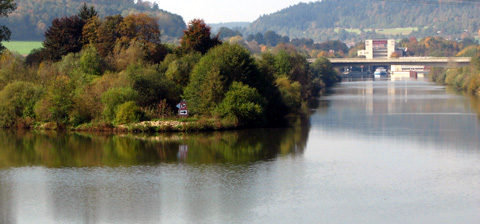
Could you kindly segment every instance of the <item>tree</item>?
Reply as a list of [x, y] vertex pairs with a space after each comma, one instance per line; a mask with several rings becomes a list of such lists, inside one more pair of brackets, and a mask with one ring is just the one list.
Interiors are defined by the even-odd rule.
[[260, 95], [256, 89], [244, 84], [237, 82], [233, 82], [229, 90], [225, 95], [225, 97], [216, 109], [222, 117], [232, 117], [238, 120], [240, 125], [249, 125], [261, 123], [265, 121], [264, 113], [266, 102], [265, 98]]
[[121, 37], [117, 42], [123, 46], [127, 46], [133, 41], [139, 43], [145, 53], [145, 59], [155, 63], [159, 63], [164, 58], [167, 53], [167, 49], [161, 44], [161, 34], [159, 26], [157, 22], [158, 18], [152, 17], [142, 13], [137, 14], [133, 14], [125, 17], [120, 25], [120, 33]]
[[78, 15], [82, 20], [86, 22], [87, 21], [91, 18], [93, 17], [97, 17], [98, 15], [97, 11], [94, 8], [94, 6], [92, 6], [89, 8], [85, 2], [84, 2], [79, 11]]
[[262, 33], [257, 33], [256, 35], [255, 33], [254, 40], [257, 41], [258, 44], [265, 44], [265, 42], [264, 37]]
[[69, 115], [73, 107], [73, 99], [74, 87], [67, 76], [57, 76], [53, 81], [46, 91], [46, 93], [41, 100], [36, 103], [34, 109], [36, 115], [40, 118], [45, 121], [52, 121], [57, 123], [57, 127], [63, 126], [69, 122]]
[[98, 31], [101, 24], [99, 17], [95, 16], [90, 18], [89, 18], [83, 28], [82, 33], [82, 43], [85, 45], [94, 44], [98, 43], [98, 38], [99, 36]]
[[281, 36], [277, 34], [273, 31], [269, 30], [270, 31], [265, 32], [264, 37], [264, 39], [267, 45], [272, 46], [276, 46], [282, 38]]
[[125, 70], [132, 84], [132, 88], [138, 93], [138, 98], [135, 100], [138, 106], [145, 107], [149, 107], [158, 104], [161, 100], [166, 100], [168, 104], [173, 107], [175, 105], [181, 100], [180, 96], [181, 94], [180, 90], [176, 84], [172, 81], [166, 78], [165, 75], [156, 71], [155, 67], [141, 64], [132, 64]]
[[180, 58], [176, 59], [168, 64], [168, 67], [165, 73], [165, 75], [168, 79], [173, 81], [174, 82], [182, 88], [186, 87], [188, 84], [190, 80], [190, 76], [191, 72], [196, 64], [197, 64], [201, 57], [200, 53], [196, 52], [192, 52], [192, 53], [187, 54]]
[[[16, 9], [16, 3], [13, 2], [13, 0], [0, 0], [0, 17], [8, 17], [8, 14], [12, 12]], [[0, 49], [0, 53], [4, 51], [6, 49], [5, 48], [1, 43], [3, 41], [8, 41], [10, 38], [11, 32], [7, 27], [3, 25], [4, 26], [0, 26]]]
[[69, 17], [57, 18], [52, 21], [52, 26], [48, 28], [45, 34], [45, 39], [43, 43], [44, 46], [49, 55], [51, 60], [59, 60], [63, 56], [69, 53], [74, 53], [78, 52], [82, 49], [83, 45], [82, 40], [82, 33], [85, 22], [77, 16], [73, 16]]
[[211, 35], [211, 28], [205, 24], [204, 20], [198, 19], [193, 19], [189, 24], [187, 30], [185, 30], [180, 42], [181, 42], [181, 48], [184, 52], [197, 51], [204, 54], [211, 48], [221, 43], [218, 37], [218, 35], [212, 38]]
[[120, 41], [124, 46], [129, 44], [133, 40], [142, 44], [145, 50], [153, 50], [156, 45], [161, 43], [161, 35], [159, 26], [155, 17], [151, 17], [142, 13], [129, 15], [125, 17], [120, 25], [120, 32], [121, 36]]
[[235, 81], [243, 83], [257, 89], [261, 94], [264, 87], [264, 83], [253, 58], [247, 50], [239, 45], [232, 45], [225, 43], [212, 49], [203, 57], [200, 60], [193, 70], [190, 78], [190, 82], [184, 92], [184, 96], [191, 106], [192, 112], [197, 112], [203, 114], [210, 114], [216, 106], [222, 101], [231, 84]]
[[242, 36], [241, 32], [240, 32], [237, 30], [233, 30], [226, 27], [221, 27], [218, 32], [219, 39], [223, 39], [238, 36]]
[[319, 57], [321, 58], [316, 59], [314, 63], [311, 66], [311, 70], [313, 74], [314, 78], [320, 78], [326, 86], [331, 86], [337, 82], [339, 81], [339, 80], [335, 71], [332, 65], [328, 59], [324, 57]]
[[116, 41], [121, 37], [120, 26], [123, 22], [123, 18], [120, 14], [115, 16], [107, 16], [104, 20], [100, 25], [97, 30], [97, 36], [98, 34], [97, 40], [96, 47], [98, 51], [101, 56], [105, 57], [112, 53], [115, 47]]

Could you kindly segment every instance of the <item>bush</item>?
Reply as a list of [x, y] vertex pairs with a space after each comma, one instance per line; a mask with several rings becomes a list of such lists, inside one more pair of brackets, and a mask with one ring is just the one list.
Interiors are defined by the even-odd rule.
[[19, 81], [8, 84], [0, 93], [0, 127], [11, 127], [15, 125], [17, 121], [21, 118], [32, 118], [35, 116], [34, 111], [34, 106], [41, 96], [42, 92], [41, 88], [31, 83]]
[[138, 122], [143, 118], [143, 113], [140, 108], [136, 105], [134, 101], [128, 101], [118, 106], [115, 121], [118, 124], [125, 124], [129, 123]]
[[36, 115], [44, 121], [52, 121], [58, 124], [66, 124], [69, 120], [69, 115], [73, 107], [73, 99], [74, 87], [70, 79], [66, 76], [57, 76], [48, 87], [46, 93], [41, 100], [36, 103], [34, 110]]
[[101, 101], [105, 104], [104, 115], [107, 120], [111, 122], [115, 121], [118, 106], [125, 103], [126, 102], [130, 101], [134, 101], [138, 98], [138, 94], [136, 91], [129, 87], [121, 87], [117, 88], [113, 88], [106, 91], [106, 92], [102, 94]]
[[215, 110], [223, 117], [232, 117], [238, 119], [240, 125], [244, 125], [247, 126], [256, 123], [265, 123], [264, 110], [266, 104], [266, 100], [259, 94], [257, 90], [253, 88], [239, 82], [233, 82], [229, 90], [226, 94], [225, 97], [221, 103]]

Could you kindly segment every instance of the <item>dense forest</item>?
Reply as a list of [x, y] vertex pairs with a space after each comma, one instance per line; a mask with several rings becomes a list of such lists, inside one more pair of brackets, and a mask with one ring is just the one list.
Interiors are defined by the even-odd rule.
[[[246, 32], [250, 34], [271, 30], [291, 38], [310, 38], [316, 41], [321, 41], [329, 39], [339, 39], [343, 41], [355, 39], [360, 40], [359, 36], [368, 37], [379, 36], [373, 31], [367, 31], [367, 29], [404, 28], [409, 27], [418, 28], [412, 35], [420, 37], [439, 35], [445, 37], [460, 37], [463, 33], [476, 34], [480, 27], [480, 2], [475, 1], [429, 0], [358, 0], [354, 1], [348, 0], [322, 0], [322, 1], [298, 4], [269, 15], [262, 16], [251, 24]], [[350, 29], [358, 29], [360, 33], [348, 32]], [[404, 38], [397, 34], [389, 37]]]
[[11, 40], [43, 40], [45, 32], [50, 25], [54, 18], [59, 18], [75, 14], [80, 6], [85, 2], [89, 5], [94, 6], [98, 13], [99, 17], [105, 17], [119, 14], [123, 16], [138, 13], [144, 13], [158, 18], [158, 22], [164, 38], [173, 37], [180, 37], [186, 25], [181, 16], [177, 15], [161, 10], [157, 4], [146, 1], [138, 0], [47, 0], [14, 0], [17, 5], [17, 9], [6, 18], [0, 18], [0, 24], [5, 25], [12, 31]]
[[[155, 17], [140, 13], [125, 16], [117, 15], [100, 18], [94, 8], [83, 5], [76, 14], [67, 17], [55, 18], [45, 33], [44, 47], [36, 50], [26, 57], [5, 50], [0, 56], [0, 127], [13, 128], [27, 128], [36, 127], [53, 129], [70, 128], [88, 129], [93, 128], [112, 128], [141, 121], [154, 122], [161, 120], [176, 121], [176, 106], [182, 99], [186, 101], [193, 126], [166, 126], [180, 131], [280, 125], [289, 123], [291, 117], [308, 112], [307, 101], [317, 98], [322, 90], [338, 81], [337, 75], [329, 61], [322, 57], [311, 63], [293, 48], [280, 44], [274, 48], [254, 57], [248, 49], [238, 44], [223, 43], [202, 20], [192, 20], [181, 37], [179, 46], [165, 44], [160, 41], [160, 27]], [[156, 124], [155, 128], [163, 128]]]

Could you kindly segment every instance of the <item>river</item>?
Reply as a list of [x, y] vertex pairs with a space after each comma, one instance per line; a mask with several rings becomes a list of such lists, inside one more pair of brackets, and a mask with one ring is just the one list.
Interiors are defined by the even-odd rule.
[[405, 80], [357, 81], [340, 83], [321, 99], [308, 124], [295, 128], [250, 130], [206, 133], [142, 135], [116, 135], [80, 133], [61, 134], [37, 131], [0, 131], [0, 223], [477, 223], [480, 219], [480, 102], [478, 98], [454, 93], [441, 86], [421, 80]]

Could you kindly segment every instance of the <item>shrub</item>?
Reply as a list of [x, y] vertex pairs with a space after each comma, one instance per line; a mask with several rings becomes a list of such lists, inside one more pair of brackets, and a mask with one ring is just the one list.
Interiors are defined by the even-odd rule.
[[31, 83], [21, 81], [17, 81], [9, 84], [0, 92], [0, 127], [10, 127], [16, 125], [16, 122], [21, 118], [31, 118], [35, 116], [34, 111], [34, 106], [41, 96], [42, 92], [41, 88]]
[[115, 120], [118, 106], [125, 103], [126, 102], [130, 101], [134, 101], [137, 99], [138, 95], [136, 91], [129, 87], [121, 87], [117, 88], [113, 88], [108, 90], [104, 93], [102, 94], [101, 101], [105, 104], [104, 115], [107, 120], [111, 122]]
[[233, 117], [238, 119], [240, 125], [245, 125], [247, 126], [256, 123], [264, 123], [265, 119], [264, 114], [264, 108], [266, 104], [266, 100], [259, 94], [257, 90], [253, 88], [239, 82], [233, 82], [229, 90], [226, 94], [225, 97], [221, 103], [215, 110], [223, 117]]
[[143, 113], [140, 108], [136, 105], [134, 101], [128, 101], [118, 106], [115, 121], [118, 124], [125, 124], [129, 123], [138, 122], [143, 118]]
[[34, 110], [36, 115], [40, 118], [45, 121], [53, 121], [59, 124], [66, 124], [69, 120], [69, 115], [73, 107], [73, 97], [74, 87], [70, 79], [66, 76], [57, 76], [48, 87], [46, 93], [41, 100], [36, 103]]

